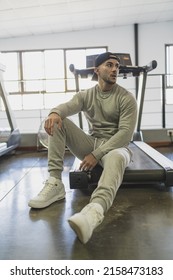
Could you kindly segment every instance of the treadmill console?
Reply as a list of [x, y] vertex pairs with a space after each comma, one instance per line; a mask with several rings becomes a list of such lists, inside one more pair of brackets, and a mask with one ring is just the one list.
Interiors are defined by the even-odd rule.
[[[123, 66], [132, 66], [132, 63], [131, 59], [130, 54], [126, 53], [115, 53], [120, 59], [120, 65]], [[94, 55], [86, 56], [86, 68], [89, 68], [94, 67], [94, 63], [96, 58], [99, 54]]]

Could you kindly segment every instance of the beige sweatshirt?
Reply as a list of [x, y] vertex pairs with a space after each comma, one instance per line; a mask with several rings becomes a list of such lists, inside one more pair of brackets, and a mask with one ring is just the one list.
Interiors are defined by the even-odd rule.
[[137, 105], [135, 97], [128, 91], [122, 87], [117, 84], [110, 91], [105, 93], [101, 92], [98, 85], [84, 91], [75, 94], [71, 100], [56, 107], [52, 109], [50, 113], [54, 112], [59, 114], [62, 119], [83, 111], [85, 115], [89, 125], [89, 134], [96, 138], [100, 138], [104, 140], [104, 144], [92, 152], [96, 159], [98, 160], [107, 153], [112, 150], [118, 148], [123, 147], [127, 147], [132, 138], [136, 123], [137, 113]]

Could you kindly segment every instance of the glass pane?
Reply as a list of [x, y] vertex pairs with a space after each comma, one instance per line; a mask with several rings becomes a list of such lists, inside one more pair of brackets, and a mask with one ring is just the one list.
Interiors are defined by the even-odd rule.
[[[74, 90], [75, 84], [72, 80], [74, 81], [74, 76], [72, 72], [69, 69], [70, 64], [74, 64], [75, 68], [77, 69], [81, 69], [86, 68], [86, 56], [91, 55], [99, 54], [106, 51], [106, 48], [92, 48], [94, 49], [89, 49], [71, 50], [67, 50], [66, 53], [66, 60], [67, 78], [67, 89], [70, 90]], [[91, 83], [89, 82], [90, 83], [85, 82], [86, 88], [88, 84], [89, 87]], [[83, 87], [81, 86], [81, 88], [85, 88]]]
[[73, 75], [69, 69], [70, 64], [74, 64], [75, 68], [82, 69], [82, 68], [86, 68], [86, 56], [91, 55], [99, 54], [106, 51], [106, 48], [94, 48], [92, 49], [71, 50], [67, 50], [66, 53], [66, 60], [67, 66], [66, 64], [67, 70], [67, 77], [72, 77]]
[[167, 46], [167, 73], [169, 74], [173, 74], [173, 63], [172, 65], [173, 57], [173, 46]]
[[45, 58], [45, 78], [47, 79], [60, 78], [64, 78], [64, 61], [63, 50], [49, 50], [44, 52]]
[[68, 91], [69, 90], [76, 90], [75, 81], [75, 80], [72, 76], [72, 78], [67, 80]]
[[82, 50], [67, 50], [66, 53], [67, 72], [71, 77], [71, 73], [69, 69], [70, 64], [74, 64], [75, 66], [75, 68], [80, 68], [78, 69], [85, 68], [86, 66], [86, 53], [85, 49], [80, 49]]
[[24, 80], [27, 79], [43, 79], [44, 77], [44, 61], [43, 52], [38, 51], [36, 52], [26, 52], [22, 53], [23, 67], [23, 76]]
[[166, 104], [173, 104], [173, 89], [171, 88], [168, 89], [167, 87], [166, 92]]
[[19, 70], [18, 63], [18, 57], [16, 51], [15, 53], [11, 52], [13, 53], [1, 53], [1, 56], [0, 56], [2, 64], [4, 64], [6, 68], [6, 69], [3, 75], [4, 79], [4, 83], [6, 90], [8, 93], [13, 92], [18, 92], [20, 91], [19, 84], [18, 79], [19, 81], [19, 75], [18, 68]]
[[4, 79], [7, 80], [18, 80], [19, 78], [18, 68], [18, 64], [17, 53], [15, 52], [11, 52], [13, 53], [1, 53], [1, 63], [5, 65], [6, 67], [6, 69], [4, 73]]
[[19, 92], [19, 83], [18, 82], [10, 81], [8, 82], [4, 82], [4, 84], [5, 88], [8, 93], [13, 92]]
[[39, 80], [37, 81], [25, 81], [24, 84], [24, 91], [29, 92], [40, 91], [41, 93], [44, 89], [44, 83], [41, 79], [39, 82]]
[[65, 85], [64, 80], [46, 80], [46, 92], [60, 92], [65, 91]]
[[168, 87], [173, 87], [173, 81], [171, 73], [172, 75], [173, 73], [173, 62], [172, 64], [173, 58], [173, 45], [168, 45], [170, 46], [166, 46], [166, 64], [167, 68], [166, 71], [168, 75], [166, 76], [167, 86]]
[[[49, 50], [42, 52], [36, 51], [38, 52], [27, 52], [23, 53], [23, 61], [24, 85], [24, 91], [46, 91], [48, 92], [65, 91], [64, 72], [64, 62], [63, 51], [61, 50]], [[57, 79], [61, 78], [64, 80], [54, 80], [55, 77]], [[35, 81], [35, 79], [40, 79], [42, 80]], [[30, 80], [31, 81], [26, 81], [26, 80]], [[49, 81], [46, 80], [49, 79]]]
[[50, 109], [55, 107], [62, 103], [69, 101], [73, 96], [74, 93], [70, 93], [66, 94], [62, 93], [55, 94], [55, 93], [53, 94], [44, 94], [44, 99], [45, 107], [46, 109]]
[[56, 107], [58, 105], [57, 98], [58, 98], [56, 94], [55, 93], [51, 94], [53, 93], [49, 94], [44, 94], [44, 101], [45, 107], [46, 109], [50, 109]]
[[23, 95], [23, 108], [24, 110], [35, 109], [43, 109], [43, 94], [29, 94], [27, 95]]
[[22, 95], [9, 95], [9, 100], [12, 110], [20, 110], [24, 109], [22, 107]]
[[90, 80], [89, 78], [87, 79], [81, 79], [80, 82], [80, 88], [82, 89], [86, 89], [94, 86], [97, 82], [96, 81], [92, 81], [90, 77]]

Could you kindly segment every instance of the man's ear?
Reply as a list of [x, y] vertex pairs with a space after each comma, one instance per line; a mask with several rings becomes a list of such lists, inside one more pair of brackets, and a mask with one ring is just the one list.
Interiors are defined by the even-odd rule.
[[94, 71], [98, 76], [98, 67], [96, 67], [95, 66]]

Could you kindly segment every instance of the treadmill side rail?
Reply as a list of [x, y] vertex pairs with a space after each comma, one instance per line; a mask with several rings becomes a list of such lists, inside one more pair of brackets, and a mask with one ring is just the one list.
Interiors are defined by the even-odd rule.
[[[0, 66], [0, 98], [2, 98], [3, 103], [5, 107], [5, 110], [8, 121], [10, 128], [10, 130], [6, 133], [5, 131], [5, 136], [2, 130], [2, 134], [0, 130], [0, 142], [3, 142], [7, 144], [2, 146], [0, 150], [0, 156], [10, 152], [15, 149], [20, 145], [21, 137], [20, 132], [18, 128], [16, 123], [14, 114], [10, 106], [10, 104], [8, 100], [8, 95], [5, 88], [4, 84], [3, 75], [4, 70], [5, 72], [5, 68], [1, 63]], [[7, 139], [2, 139], [5, 138]]]
[[167, 170], [170, 169], [172, 169], [173, 171], [173, 161], [170, 160], [166, 157], [150, 146], [144, 142], [140, 141], [134, 141], [133, 143], [139, 148], [143, 151], [150, 157], [153, 159], [160, 165]]
[[173, 185], [173, 161], [172, 161], [166, 157], [150, 146], [144, 142], [140, 141], [134, 141], [134, 143], [137, 147], [143, 151], [151, 158], [156, 162], [164, 169], [165, 173], [165, 179], [164, 183], [166, 187], [172, 187]]

